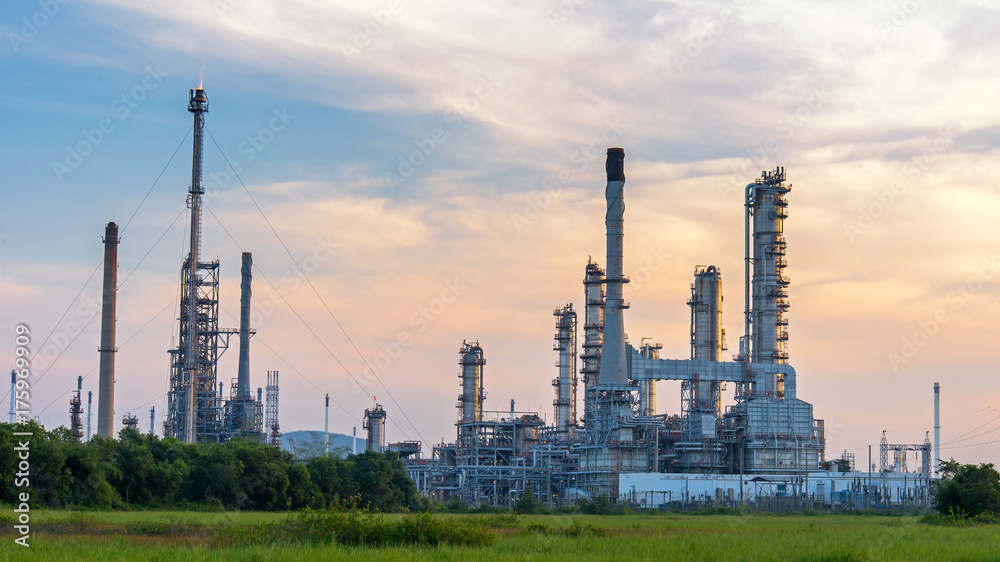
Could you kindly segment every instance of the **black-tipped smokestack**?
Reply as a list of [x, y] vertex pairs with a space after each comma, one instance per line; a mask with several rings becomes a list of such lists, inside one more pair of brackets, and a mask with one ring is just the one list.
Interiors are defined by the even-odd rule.
[[624, 160], [625, 154], [623, 148], [609, 148], [607, 152], [606, 168], [607, 176], [607, 181], [625, 181], [624, 168]]
[[628, 281], [623, 274], [623, 227], [625, 206], [623, 190], [625, 181], [624, 168], [624, 148], [609, 148], [607, 152], [606, 170], [607, 174], [606, 201], [607, 266], [605, 283], [607, 288], [604, 321], [604, 328], [599, 377], [599, 385], [620, 387], [628, 384], [627, 360], [625, 349], [625, 336], [622, 310], [628, 305], [624, 304], [622, 285]]
[[113, 222], [108, 222], [103, 242], [105, 244], [102, 307], [101, 341], [99, 351], [98, 428], [98, 435], [107, 438], [113, 438], [115, 363], [116, 309], [117, 268], [118, 226]]

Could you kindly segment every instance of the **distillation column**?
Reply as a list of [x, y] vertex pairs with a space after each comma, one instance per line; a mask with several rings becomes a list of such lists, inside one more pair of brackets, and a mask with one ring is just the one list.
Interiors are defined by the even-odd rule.
[[577, 348], [577, 315], [571, 303], [562, 308], [556, 309], [553, 313], [556, 318], [556, 329], [554, 350], [559, 352], [557, 365], [559, 376], [553, 382], [556, 395], [554, 401], [556, 432], [562, 438], [570, 438], [576, 426], [576, 408], [577, 374], [576, 364]]
[[462, 381], [462, 393], [459, 397], [458, 407], [460, 416], [460, 423], [482, 422], [483, 388], [483, 368], [485, 361], [482, 349], [477, 341], [469, 343], [464, 341], [460, 352], [460, 377]]
[[604, 314], [605, 301], [604, 278], [604, 271], [596, 262], [588, 261], [585, 272], [584, 284], [585, 290], [585, 315], [583, 353], [580, 357], [582, 364], [580, 371], [583, 376], [585, 390], [597, 384], [599, 380], [601, 349], [603, 342]]
[[78, 376], [78, 386], [76, 391], [70, 402], [71, 430], [72, 438], [78, 442], [82, 440], [83, 436], [83, 426], [81, 416], [83, 412], [82, 401], [82, 376]]
[[[692, 295], [688, 303], [691, 308], [691, 359], [696, 360], [717, 362], [724, 347], [724, 331], [722, 327], [722, 287], [721, 272], [717, 267], [710, 265], [706, 267], [699, 266], [695, 271], [695, 280], [691, 287]], [[691, 435], [700, 439], [704, 437], [715, 437], [714, 426], [715, 420], [720, 414], [720, 383], [716, 381], [685, 381], [690, 395]]]
[[[761, 178], [747, 187], [746, 215], [747, 219], [747, 281], [750, 285], [747, 317], [751, 346], [750, 361], [757, 364], [786, 364], [788, 359], [786, 346], [788, 338], [787, 321], [783, 316], [789, 307], [787, 288], [790, 282], [784, 273], [787, 264], [785, 256], [786, 244], [783, 234], [783, 221], [787, 216], [787, 201], [785, 197], [791, 186], [785, 185], [785, 169], [780, 167], [772, 172], [764, 172]], [[763, 395], [778, 398], [794, 398], [794, 381], [786, 381], [782, 375], [758, 371], [753, 378], [753, 395]]]
[[[717, 423], [720, 416], [721, 394], [721, 383], [717, 381], [703, 380], [695, 373], [694, 379], [682, 382], [682, 414], [687, 423], [684, 441], [676, 444], [675, 449], [679, 456], [679, 464], [688, 470], [703, 472], [717, 472], [725, 469], [725, 446], [718, 441]], [[725, 347], [721, 318], [722, 289], [721, 272], [716, 266], [697, 266], [694, 272], [694, 282], [691, 287], [691, 297], [688, 302], [691, 309], [691, 326], [690, 331], [692, 360], [718, 362], [722, 351]]]
[[[647, 379], [642, 381], [639, 394], [639, 415], [644, 416], [652, 416], [656, 415], [656, 379]], [[655, 344], [642, 344], [640, 350], [640, 355], [649, 359], [659, 359], [659, 353], [662, 348], [662, 344], [657, 343]]]
[[367, 435], [366, 450], [373, 451], [380, 453], [384, 451], [384, 431], [385, 427], [386, 413], [380, 405], [376, 404], [374, 408], [365, 410], [365, 414], [363, 420], [363, 429], [367, 429]]

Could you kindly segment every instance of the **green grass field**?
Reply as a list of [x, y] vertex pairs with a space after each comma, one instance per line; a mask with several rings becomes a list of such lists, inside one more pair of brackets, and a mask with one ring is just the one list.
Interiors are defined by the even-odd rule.
[[[265, 523], [279, 524], [289, 516], [282, 513], [107, 512], [89, 513], [34, 511], [32, 524], [35, 531], [28, 549], [15, 545], [9, 524], [4, 526], [1, 560], [212, 560], [496, 560], [646, 560], [1000, 560], [1000, 529], [996, 526], [951, 527], [922, 524], [917, 517], [765, 515], [645, 515], [601, 516], [571, 515], [504, 516], [474, 515], [475, 522], [497, 536], [489, 546], [342, 546], [309, 542], [264, 542], [247, 546], [220, 546], [215, 531], [221, 526], [237, 528]], [[469, 515], [437, 515], [441, 520], [469, 521]], [[399, 521], [401, 515], [386, 515], [385, 521]]]

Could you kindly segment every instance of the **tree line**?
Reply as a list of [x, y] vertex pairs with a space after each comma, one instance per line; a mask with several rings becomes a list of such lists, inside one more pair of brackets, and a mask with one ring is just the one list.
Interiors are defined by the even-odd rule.
[[940, 461], [940, 471], [942, 480], [934, 499], [935, 509], [942, 514], [952, 516], [958, 519], [983, 516], [1000, 518], [1000, 474], [991, 463], [982, 463], [978, 465], [968, 464], [963, 465], [953, 459], [946, 461]]
[[186, 444], [172, 437], [163, 438], [123, 428], [117, 440], [94, 437], [86, 442], [78, 442], [64, 426], [48, 431], [34, 421], [16, 425], [0, 423], [0, 501], [12, 505], [23, 488], [14, 485], [19, 460], [15, 447], [27, 438], [13, 436], [13, 432], [29, 432], [31, 505], [56, 508], [79, 507], [104, 509], [128, 507], [152, 508], [278, 510], [337, 507], [348, 503], [382, 512], [425, 507], [396, 453], [367, 451], [344, 458], [318, 457], [299, 463], [288, 451], [237, 438], [221, 444]]

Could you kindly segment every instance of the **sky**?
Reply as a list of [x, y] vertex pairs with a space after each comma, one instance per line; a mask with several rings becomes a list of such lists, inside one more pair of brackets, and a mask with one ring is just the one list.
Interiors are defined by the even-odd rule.
[[[744, 187], [765, 171], [784, 165], [791, 188], [786, 233], [788, 247], [790, 362], [798, 372], [798, 394], [827, 425], [827, 458], [852, 451], [861, 467], [886, 430], [889, 443], [921, 443], [933, 424], [932, 383], [941, 382], [942, 458], [1000, 464], [1000, 386], [993, 347], [1000, 313], [997, 142], [1000, 9], [988, 2], [850, 1], [817, 4], [787, 1], [665, 2], [570, 0], [452, 2], [253, 0], [41, 0], [5, 2], [0, 10], [3, 134], [0, 138], [0, 318], [8, 335], [1, 345], [13, 364], [16, 325], [29, 326], [33, 352], [31, 410], [47, 427], [67, 424], [70, 395], [82, 375], [84, 393], [97, 390], [102, 237], [109, 220], [120, 224], [115, 422], [133, 412], [147, 431], [151, 404], [160, 425], [166, 402], [169, 349], [176, 345], [180, 266], [185, 254], [191, 151], [189, 90], [203, 83], [208, 98], [202, 254], [221, 260], [220, 325], [238, 328], [240, 253], [251, 250], [255, 264], [251, 386], [263, 387], [269, 370], [280, 371], [280, 421], [283, 431], [323, 428], [323, 394], [331, 396], [330, 430], [349, 434], [376, 399], [388, 412], [387, 440], [453, 441], [461, 342], [478, 340], [485, 350], [486, 410], [535, 410], [552, 421], [554, 309], [572, 302], [582, 314], [584, 268], [589, 257], [604, 264], [604, 152], [611, 145], [626, 149], [625, 273], [631, 276], [625, 322], [629, 339], [663, 342], [662, 357], [689, 358], [690, 285], [696, 264], [722, 268], [727, 341], [734, 354], [742, 328]], [[662, 382], [657, 402], [660, 412], [679, 412], [679, 383]], [[236, 377], [236, 341], [219, 363], [219, 382]]]

